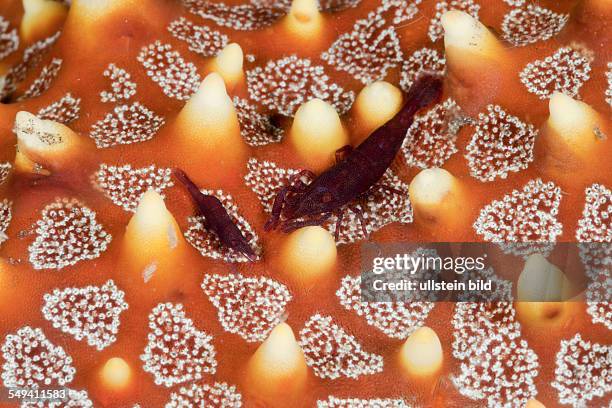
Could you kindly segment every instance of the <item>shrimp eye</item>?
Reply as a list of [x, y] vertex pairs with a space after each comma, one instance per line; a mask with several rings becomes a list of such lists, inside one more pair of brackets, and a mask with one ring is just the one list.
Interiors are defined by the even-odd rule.
[[327, 192], [322, 195], [321, 200], [323, 203], [327, 203], [331, 202], [333, 198], [330, 192]]

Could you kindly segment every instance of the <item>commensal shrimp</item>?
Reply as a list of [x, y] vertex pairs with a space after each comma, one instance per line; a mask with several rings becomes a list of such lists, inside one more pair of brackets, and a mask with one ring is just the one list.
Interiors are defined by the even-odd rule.
[[207, 228], [216, 234], [223, 246], [230, 248], [245, 255], [251, 261], [255, 261], [257, 256], [245, 237], [236, 225], [234, 221], [218, 198], [211, 195], [203, 194], [187, 175], [185, 172], [179, 169], [174, 169], [173, 174], [186, 188], [197, 206], [199, 215], [203, 216], [205, 220]]
[[[338, 215], [335, 234], [337, 239], [345, 205], [363, 196], [378, 182], [389, 168], [402, 145], [415, 114], [419, 110], [439, 100], [442, 92], [442, 80], [438, 75], [424, 74], [411, 86], [406, 96], [406, 102], [402, 109], [389, 121], [375, 131], [357, 147], [345, 146], [336, 153], [337, 163], [316, 178], [312, 172], [305, 170], [293, 176], [289, 183], [278, 191], [274, 201], [271, 216], [264, 227], [267, 231], [275, 229], [280, 226], [285, 233], [307, 225], [320, 225], [335, 213]], [[350, 208], [359, 218], [366, 237], [363, 216], [357, 209]], [[307, 184], [303, 180], [304, 176], [313, 181]], [[390, 187], [384, 187], [390, 190], [399, 193]]]

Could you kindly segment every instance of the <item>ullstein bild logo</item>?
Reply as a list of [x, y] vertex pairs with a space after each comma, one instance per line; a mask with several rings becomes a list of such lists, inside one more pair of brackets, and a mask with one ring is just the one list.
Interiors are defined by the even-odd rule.
[[410, 244], [404, 243], [382, 244], [367, 243], [362, 245], [361, 297], [364, 302], [456, 301], [463, 302], [524, 301], [548, 302], [567, 301], [610, 301], [611, 288], [606, 287], [612, 276], [612, 245], [603, 243], [428, 243]]

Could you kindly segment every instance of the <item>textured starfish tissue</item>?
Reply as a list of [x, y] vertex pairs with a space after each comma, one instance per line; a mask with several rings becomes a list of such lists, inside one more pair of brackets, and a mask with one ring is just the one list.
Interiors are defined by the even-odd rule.
[[[0, 407], [81, 408], [223, 408], [612, 407], [612, 46], [612, 2], [603, 0], [0, 0]], [[398, 249], [409, 259], [457, 259], [457, 253], [483, 260], [483, 267], [436, 275], [424, 265], [405, 275], [384, 275], [404, 285], [412, 278], [433, 284], [449, 278], [459, 287], [477, 282], [479, 290], [435, 297], [385, 285], [368, 255], [390, 262]]]

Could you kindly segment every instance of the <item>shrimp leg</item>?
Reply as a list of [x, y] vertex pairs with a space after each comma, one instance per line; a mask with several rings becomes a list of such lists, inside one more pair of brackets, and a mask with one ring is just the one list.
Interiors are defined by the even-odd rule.
[[302, 180], [302, 177], [306, 177], [312, 181], [315, 177], [314, 173], [308, 170], [303, 170], [289, 178], [287, 186], [281, 188], [276, 195], [273, 205], [270, 218], [264, 226], [264, 230], [267, 231], [273, 230], [278, 226], [284, 205], [287, 199], [287, 194], [290, 193], [298, 194], [304, 191], [308, 185]]
[[282, 231], [286, 233], [291, 232], [297, 229], [308, 226], [315, 226], [322, 225], [325, 221], [331, 217], [332, 213], [326, 213], [315, 219], [303, 220], [298, 220], [283, 224]]
[[335, 157], [336, 163], [340, 162], [346, 158], [353, 150], [353, 146], [349, 145], [346, 145], [336, 150], [335, 155]]

